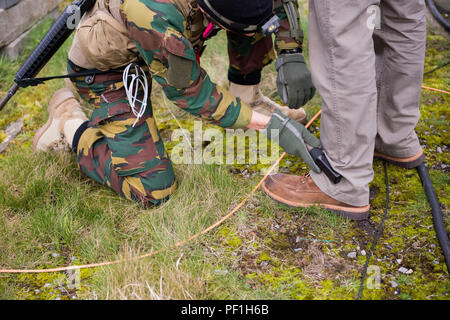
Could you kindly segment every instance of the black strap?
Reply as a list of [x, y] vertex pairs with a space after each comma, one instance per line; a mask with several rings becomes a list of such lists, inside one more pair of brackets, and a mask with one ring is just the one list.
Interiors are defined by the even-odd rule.
[[75, 73], [65, 75], [36, 78], [25, 78], [17, 80], [16, 82], [19, 86], [24, 88], [30, 86], [36, 86], [42, 84], [46, 81], [57, 79], [72, 78], [91, 76], [105, 74], [113, 73], [115, 72], [119, 73], [123, 73], [124, 69], [122, 68], [113, 69], [105, 71], [100, 70], [96, 69], [85, 69], [76, 65], [72, 61], [68, 61], [70, 67], [74, 70], [81, 70]]

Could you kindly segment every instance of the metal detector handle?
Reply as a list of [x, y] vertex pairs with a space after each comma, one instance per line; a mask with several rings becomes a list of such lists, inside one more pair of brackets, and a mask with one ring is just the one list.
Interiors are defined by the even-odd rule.
[[341, 180], [342, 179], [342, 175], [341, 175], [333, 169], [328, 160], [325, 154], [322, 149], [318, 148], [314, 148], [309, 151], [309, 152], [317, 166], [319, 167], [334, 184], [338, 184]]

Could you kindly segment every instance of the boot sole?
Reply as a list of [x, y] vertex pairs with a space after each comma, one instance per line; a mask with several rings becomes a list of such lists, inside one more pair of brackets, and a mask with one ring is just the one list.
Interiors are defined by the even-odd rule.
[[[33, 150], [36, 150], [38, 142], [44, 133], [47, 131], [51, 124], [53, 120], [56, 109], [64, 102], [72, 98], [74, 98], [73, 94], [69, 88], [59, 89], [55, 94], [59, 92], [60, 92], [61, 96], [62, 97], [56, 97], [51, 99], [49, 103], [49, 105], [47, 109], [49, 116], [49, 117], [46, 123], [42, 127], [37, 130], [33, 139], [33, 144], [32, 142]], [[70, 95], [66, 91], [66, 89], [70, 91]]]
[[399, 161], [395, 158], [376, 152], [374, 153], [374, 157], [378, 159], [384, 160], [394, 165], [398, 166], [402, 168], [409, 169], [415, 168], [417, 167], [424, 162], [425, 158], [425, 155], [423, 150], [418, 158], [411, 161]]
[[341, 216], [347, 219], [356, 221], [369, 219], [368, 218], [370, 210], [370, 206], [364, 207], [364, 209], [350, 209], [350, 211], [346, 210], [334, 205], [321, 204], [295, 203], [284, 199], [272, 193], [266, 189], [265, 184], [263, 184], [262, 187], [266, 195], [273, 200], [277, 202], [288, 206], [294, 208], [304, 208], [317, 207], [328, 210]]

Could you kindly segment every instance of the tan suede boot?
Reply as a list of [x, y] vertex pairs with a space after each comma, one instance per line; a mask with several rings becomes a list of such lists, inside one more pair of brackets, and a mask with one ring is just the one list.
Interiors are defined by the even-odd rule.
[[268, 177], [263, 185], [264, 192], [272, 199], [287, 205], [294, 207], [301, 207], [306, 208], [316, 206], [332, 211], [341, 215], [346, 218], [353, 220], [362, 220], [367, 218], [370, 209], [370, 205], [359, 207], [352, 206], [341, 202], [330, 197], [319, 189], [310, 176], [297, 176], [277, 173]]
[[33, 149], [37, 151], [62, 150], [70, 150], [74, 136], [77, 130], [84, 122], [88, 120], [79, 103], [75, 98], [73, 92], [68, 88], [64, 88], [55, 92], [47, 108], [49, 115], [47, 123], [37, 131], [33, 140]]
[[270, 99], [264, 96], [261, 91], [259, 85], [241, 85], [231, 82], [230, 83], [230, 88], [229, 90], [232, 94], [251, 106], [253, 110], [254, 110], [270, 117], [274, 111], [278, 109], [285, 115], [294, 120], [302, 124], [306, 124], [307, 120], [306, 111], [302, 108], [296, 109], [290, 109], [290, 108], [281, 106]]

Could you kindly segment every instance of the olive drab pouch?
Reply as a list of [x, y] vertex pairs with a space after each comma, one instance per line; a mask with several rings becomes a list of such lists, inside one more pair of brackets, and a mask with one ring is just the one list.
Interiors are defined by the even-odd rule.
[[129, 33], [125, 25], [121, 19], [119, 10], [120, 4], [120, 0], [97, 0], [96, 4], [93, 9], [84, 15], [78, 27], [69, 56], [69, 59], [79, 66], [86, 68], [93, 68], [104, 71], [122, 67], [136, 61], [138, 56], [138, 51], [134, 42], [130, 37]]
[[204, 30], [208, 23], [206, 19], [201, 11], [197, 5], [197, 0], [171, 0], [181, 13], [186, 20], [186, 34], [184, 35], [191, 43], [194, 48], [201, 47], [203, 46], [204, 39], [202, 39], [202, 35]]

